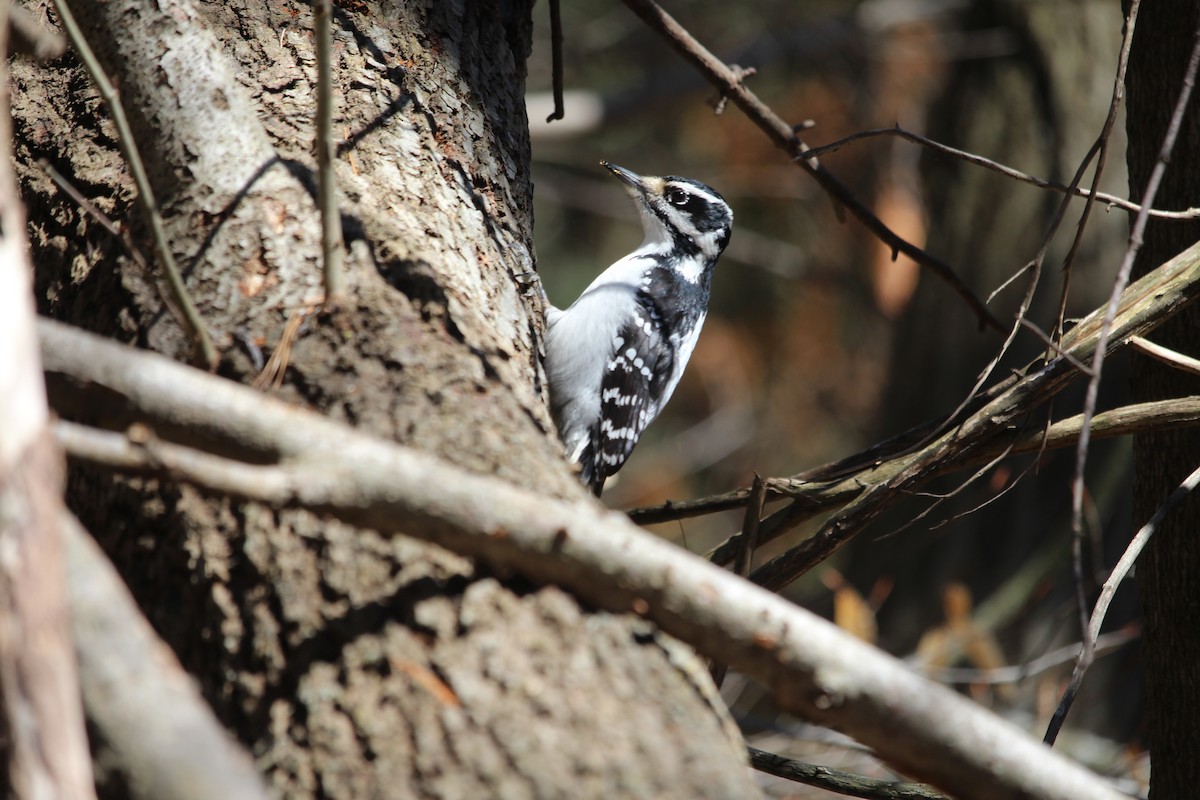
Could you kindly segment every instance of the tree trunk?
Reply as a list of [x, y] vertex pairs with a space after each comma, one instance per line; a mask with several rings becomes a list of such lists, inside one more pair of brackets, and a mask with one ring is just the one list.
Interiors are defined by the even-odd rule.
[[[1196, 664], [1200, 662], [1200, 638], [1192, 626], [1200, 603], [1200, 500], [1194, 494], [1163, 520], [1137, 564], [1137, 579], [1144, 610], [1143, 648], [1146, 672], [1147, 732], [1152, 762], [1152, 799], [1194, 797], [1200, 782], [1200, 764], [1194, 756], [1200, 746], [1200, 684], [1195, 677]], [[1200, 12], [1194, 2], [1143, 2], [1137, 19], [1126, 84], [1128, 103], [1128, 162], [1131, 198], [1140, 199], [1153, 169], [1182, 86], [1182, 79], [1194, 42]], [[1143, 524], [1200, 461], [1200, 432], [1190, 429], [1142, 435], [1135, 438], [1134, 514], [1136, 523]], [[1200, 205], [1195, 188], [1200, 162], [1200, 116], [1194, 94], [1154, 205], [1158, 208], [1179, 209]], [[1135, 277], [1200, 239], [1200, 222], [1150, 221], [1134, 269]], [[1133, 392], [1136, 401], [1175, 397], [1200, 391], [1200, 380], [1141, 356], [1134, 363]], [[1193, 307], [1180, 313], [1156, 332], [1153, 341], [1194, 357], [1200, 354], [1200, 311]]]
[[[529, 149], [523, 97], [531, 3], [343, 2], [334, 12], [335, 130], [342, 139], [337, 167], [347, 251], [348, 309], [324, 314], [312, 154], [315, 64], [309, 7], [239, 2], [195, 4], [116, 0], [70, 4], [120, 92], [190, 292], [221, 352], [220, 373], [248, 383], [258, 373], [257, 349], [283, 357], [277, 395], [438, 455], [462, 466], [562, 497], [583, 491], [562, 460], [539, 379], [540, 302], [520, 278], [532, 268]], [[151, 481], [122, 481], [77, 469], [72, 472], [69, 501], [119, 566], [144, 610], [201, 685], [223, 721], [250, 747], [275, 787], [287, 797], [744, 797], [754, 795], [740, 744], [693, 657], [634, 618], [593, 613], [559, 590], [534, 588], [413, 540], [385, 538], [301, 513], [206, 499], [188, 488]], [[38, 294], [44, 313], [181, 358], [192, 350], [154, 267], [138, 266], [152, 251], [109, 123], [91, 86], [71, 59], [47, 71], [20, 64], [14, 74], [19, 167], [30, 215]], [[51, 182], [37, 160], [45, 159], [114, 220], [132, 217], [137, 257]], [[121, 796], [116, 778], [105, 794]]]

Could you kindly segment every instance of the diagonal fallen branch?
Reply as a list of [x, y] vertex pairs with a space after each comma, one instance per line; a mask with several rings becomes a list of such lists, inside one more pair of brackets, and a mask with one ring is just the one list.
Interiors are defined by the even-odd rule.
[[209, 450], [195, 455], [215, 466], [235, 467], [228, 453], [254, 456], [257, 464], [242, 463], [228, 490], [245, 498], [252, 490], [274, 506], [301, 506], [361, 526], [420, 538], [540, 581], [560, 584], [602, 609], [643, 613], [662, 629], [770, 686], [781, 708], [853, 735], [897, 768], [956, 794], [978, 798], [1045, 798], [1115, 800], [1122, 795], [1086, 769], [1041, 746], [1022, 731], [969, 700], [917, 676], [899, 662], [802, 609], [635, 527], [624, 516], [587, 501], [567, 502], [546, 497], [490, 477], [467, 473], [431, 456], [361, 434], [345, 426], [154, 355], [138, 352], [45, 320], [39, 327], [52, 404], [64, 417], [76, 412], [111, 426], [140, 420], [171, 442], [142, 437], [123, 445], [165, 471], [165, 462], [186, 439]]
[[[776, 478], [768, 482], [778, 497], [793, 498], [797, 507], [762, 528], [757, 534], [760, 545], [774, 540], [799, 523], [845, 504], [862, 493], [868, 486], [894, 476], [909, 463], [910, 457], [903, 456], [872, 466], [868, 466], [850, 476], [834, 480], [806, 480], [802, 478]], [[1200, 425], [1200, 395], [1128, 405], [1097, 414], [1092, 420], [1091, 437], [1100, 440], [1166, 428], [1179, 429]], [[1079, 414], [1052, 424], [1048, 429], [1019, 432], [1014, 430], [998, 437], [969, 458], [941, 463], [934, 468], [931, 478], [989, 462], [1003, 454], [1020, 455], [1073, 447], [1077, 443], [1083, 424], [1083, 415]], [[739, 532], [710, 551], [709, 557], [716, 565], [730, 564], [741, 547], [742, 536]], [[714, 505], [714, 499], [733, 508], [745, 503], [742, 499], [745, 489], [701, 502]], [[670, 508], [682, 517], [689, 507], [680, 504]], [[634, 521], [641, 523], [651, 514], [631, 515]]]

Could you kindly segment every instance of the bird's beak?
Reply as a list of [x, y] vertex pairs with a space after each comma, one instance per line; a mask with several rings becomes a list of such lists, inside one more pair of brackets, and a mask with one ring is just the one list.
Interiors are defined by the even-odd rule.
[[635, 173], [629, 170], [606, 161], [600, 161], [601, 165], [608, 169], [621, 180], [629, 186], [641, 190], [644, 188], [643, 179]]

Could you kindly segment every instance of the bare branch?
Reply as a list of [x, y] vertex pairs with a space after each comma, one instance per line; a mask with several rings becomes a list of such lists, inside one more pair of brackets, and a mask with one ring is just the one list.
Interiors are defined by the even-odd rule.
[[1112, 599], [1121, 582], [1128, 576], [1140, 554], [1158, 526], [1170, 511], [1192, 492], [1200, 482], [1200, 468], [1196, 468], [1174, 491], [1146, 524], [1135, 535], [1105, 582], [1088, 623], [1070, 681], [1048, 727], [1046, 738], [1050, 740], [1057, 735], [1071, 707], [1087, 670], [1095, 658], [1102, 626]]
[[[772, 687], [781, 708], [848, 733], [876, 750], [896, 768], [924, 776], [949, 792], [981, 798], [1117, 798], [1121, 795], [1086, 770], [1039, 745], [1015, 727], [954, 692], [921, 679], [898, 662], [804, 610], [631, 525], [622, 515], [605, 510], [589, 500], [561, 502], [487, 476], [469, 474], [429, 455], [370, 437], [349, 428], [151, 354], [133, 351], [48, 321], [40, 329], [50, 385], [73, 382], [72, 393], [89, 406], [91, 415], [112, 422], [132, 409], [159, 432], [192, 430], [195, 441], [209, 448], [249, 450], [276, 456], [271, 466], [244, 468], [263, 472], [262, 486], [275, 493], [261, 499], [279, 506], [302, 506], [364, 527], [409, 534], [539, 581], [559, 583], [603, 609], [642, 612], [665, 631]], [[95, 391], [119, 403], [96, 403]], [[158, 457], [178, 446], [163, 442]]]
[[[763, 507], [766, 497], [766, 487], [761, 477], [755, 474], [749, 501], [746, 506], [738, 549], [733, 565], [733, 573], [744, 578], [749, 575], [753, 564], [753, 556], [757, 547], [758, 533]], [[728, 669], [724, 662], [714, 662], [711, 669], [712, 682], [720, 689]]]
[[1173, 367], [1200, 376], [1200, 360], [1196, 359], [1162, 346], [1142, 337], [1132, 337], [1129, 341], [1130, 346], [1142, 353]]
[[[851, 458], [864, 465], [857, 472], [836, 480], [810, 480], [803, 476], [765, 479], [764, 483], [768, 490], [768, 499], [793, 498], [806, 506], [810, 517], [843, 504], [854, 497], [873, 481], [882, 480], [900, 467], [907, 459], [875, 461], [855, 456]], [[1092, 421], [1092, 436], [1096, 439], [1113, 438], [1157, 429], [1189, 427], [1200, 424], [1200, 397], [1187, 397], [1125, 406], [1097, 414]], [[1076, 445], [1082, 424], [1082, 414], [1052, 424], [1045, 432], [1037, 431], [1020, 435], [1013, 443], [1001, 437], [970, 459], [946, 464], [940, 474], [985, 463], [1009, 447], [1013, 455], [1070, 447]], [[630, 519], [639, 524], [650, 524], [718, 512], [745, 506], [749, 489], [741, 489], [721, 495], [629, 511]], [[710, 554], [716, 564], [730, 564], [740, 546], [740, 534], [723, 543]], [[782, 533], [769, 526], [760, 536], [760, 545]], [[811, 471], [818, 474], [827, 468]]]
[[751, 766], [760, 771], [807, 785], [814, 786], [836, 794], [873, 800], [950, 800], [947, 796], [923, 784], [877, 780], [823, 766], [801, 762], [748, 746]]
[[[1079, 375], [1069, 361], [1061, 356], [1026, 375], [931, 444], [888, 465], [889, 476], [877, 482], [857, 487], [856, 496], [813, 536], [757, 570], [751, 579], [767, 587], [779, 589], [825, 559], [899, 500], [950, 465], [978, 458], [985, 450], [1020, 429], [1022, 418], [1058, 393]], [[1062, 348], [1077, 360], [1092, 360], [1099, 349], [1117, 346], [1127, 338], [1153, 330], [1200, 293], [1200, 244], [1195, 245], [1133, 284], [1117, 297], [1116, 314], [1110, 317], [1108, 307], [1093, 312], [1062, 338]], [[808, 505], [796, 503], [767, 519], [759, 536], [765, 539], [811, 516]], [[1088, 430], [1086, 418], [1081, 432]]]
[[[934, 680], [951, 683], [994, 684], [1016, 683], [1048, 671], [1062, 664], [1076, 660], [1082, 644], [1070, 644], [1051, 651], [1020, 665], [982, 669], [976, 668], [922, 668], [921, 673]], [[1140, 631], [1134, 626], [1097, 637], [1094, 651], [1097, 656], [1117, 650], [1140, 636]]]
[[672, 47], [708, 79], [721, 94], [734, 102], [771, 140], [775, 145], [790, 155], [800, 167], [806, 170], [836, 202], [847, 209], [866, 227], [896, 254], [902, 253], [920, 265], [932, 271], [958, 294], [977, 316], [981, 327], [988, 327], [1004, 332], [1008, 327], [1000, 323], [947, 264], [897, 235], [860, 201], [848, 187], [809, 155], [809, 147], [796, 135], [795, 127], [786, 123], [743, 84], [744, 72], [730, 68], [710, 52], [653, 0], [624, 0], [625, 4], [654, 30], [670, 43]]
[[[840, 150], [848, 145], [861, 140], [889, 136], [902, 138], [931, 150], [989, 170], [1009, 178], [1041, 188], [1086, 199], [1090, 198], [1109, 207], [1138, 212], [1143, 207], [1127, 199], [1106, 193], [1063, 184], [1030, 174], [977, 154], [950, 146], [908, 130], [898, 125], [892, 127], [871, 129], [854, 133], [824, 145], [813, 147], [808, 151], [809, 157], [817, 157]], [[1166, 219], [1186, 220], [1200, 217], [1200, 208], [1193, 208], [1181, 211], [1152, 209], [1148, 212], [1152, 217]]]

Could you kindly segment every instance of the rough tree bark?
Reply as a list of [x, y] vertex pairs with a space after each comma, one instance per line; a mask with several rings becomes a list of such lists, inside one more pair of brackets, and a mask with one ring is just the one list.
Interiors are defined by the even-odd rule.
[[[563, 464], [546, 410], [535, 350], [541, 311], [519, 276], [532, 267], [529, 149], [523, 103], [524, 62], [529, 50], [531, 3], [347, 2], [334, 9], [336, 129], [345, 141], [337, 164], [348, 252], [349, 310], [330, 318], [315, 309], [322, 295], [312, 162], [315, 61], [308, 5], [120, 1], [70, 4], [119, 87], [191, 292], [221, 351], [220, 373], [247, 382], [256, 375], [255, 344], [288, 353], [278, 395], [476, 470], [561, 497], [582, 491]], [[741, 746], [698, 671], [680, 668], [676, 649], [635, 619], [591, 612], [563, 593], [492, 575], [439, 549], [257, 505], [209, 501], [187, 488], [77, 470], [68, 493], [75, 511], [113, 557], [148, 616], [200, 683], [223, 721], [250, 747], [276, 788], [289, 797], [554, 797], [563, 796], [746, 797], [754, 794]], [[131, 219], [136, 247], [150, 253], [111, 128], [84, 74], [67, 58], [47, 70], [19, 66], [14, 75], [18, 165], [28, 206], [42, 312], [183, 359], [191, 347], [159, 289], [160, 279], [52, 182], [37, 161], [45, 159], [115, 220]], [[105, 794], [121, 796], [124, 777], [110, 777]]]
[[[1195, 665], [1200, 662], [1200, 639], [1193, 628], [1196, 608], [1200, 606], [1200, 499], [1193, 494], [1162, 522], [1139, 561], [1136, 574], [1144, 610], [1144, 657], [1146, 673], [1147, 733], [1152, 763], [1152, 799], [1193, 797], [1200, 782], [1200, 764], [1194, 756], [1200, 746], [1200, 683], [1196, 680]], [[1144, 192], [1181, 90], [1182, 79], [1195, 38], [1200, 11], [1193, 2], [1162, 0], [1140, 4], [1126, 84], [1128, 101], [1128, 163], [1131, 197], [1138, 198]], [[1175, 487], [1195, 468], [1200, 457], [1200, 432], [1185, 430], [1135, 436], [1134, 519], [1140, 523], [1148, 520]], [[1154, 205], [1159, 208], [1176, 209], [1200, 206], [1195, 177], [1200, 173], [1200, 115], [1194, 94]], [[1135, 362], [1132, 389], [1136, 401], [1176, 397], [1200, 388], [1198, 379], [1140, 356]], [[1133, 273], [1144, 274], [1162, 255], [1177, 252], [1200, 239], [1200, 222], [1150, 222]], [[1200, 339], [1200, 311], [1193, 306], [1175, 317], [1154, 334], [1153, 341], [1195, 357]]]

